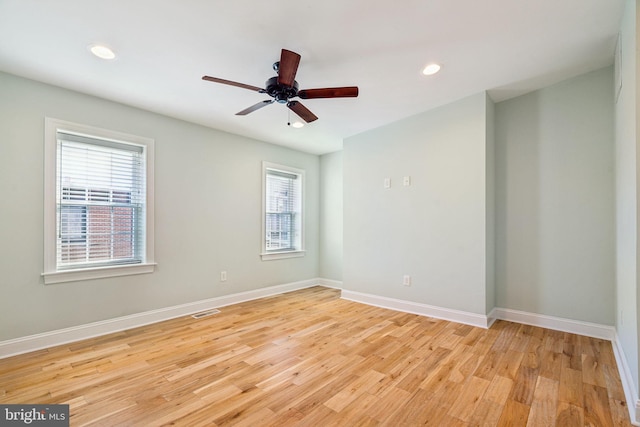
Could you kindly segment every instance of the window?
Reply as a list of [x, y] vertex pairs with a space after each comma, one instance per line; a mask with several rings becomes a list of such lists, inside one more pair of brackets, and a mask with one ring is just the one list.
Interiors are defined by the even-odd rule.
[[263, 162], [263, 214], [262, 259], [265, 260], [304, 256], [303, 223], [303, 207], [304, 171], [284, 166]]
[[45, 142], [45, 271], [43, 275], [47, 284], [68, 281], [153, 272], [153, 259], [153, 188], [152, 182], [153, 140], [75, 124], [47, 118]]

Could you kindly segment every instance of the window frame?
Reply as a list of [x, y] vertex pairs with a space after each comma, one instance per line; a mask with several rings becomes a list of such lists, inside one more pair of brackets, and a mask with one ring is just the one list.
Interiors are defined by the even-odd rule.
[[[138, 274], [152, 273], [155, 269], [154, 252], [154, 143], [153, 139], [61, 120], [45, 116], [44, 155], [44, 270], [42, 274], [45, 284], [50, 284]], [[58, 269], [57, 262], [57, 243], [56, 239], [57, 221], [56, 179], [57, 165], [57, 132], [63, 132], [98, 139], [113, 141], [123, 144], [141, 147], [144, 158], [144, 162], [146, 185], [145, 219], [144, 223], [145, 245], [142, 262], [133, 264], [127, 264], [100, 266], [87, 266]]]
[[[281, 259], [300, 257], [304, 257], [306, 252], [305, 247], [305, 235], [304, 231], [305, 227], [305, 170], [264, 161], [262, 164], [262, 196], [261, 219], [261, 257], [262, 261]], [[300, 211], [298, 216], [300, 222], [298, 244], [294, 249], [284, 249], [267, 250], [266, 228], [267, 209], [267, 194], [266, 190], [267, 182], [267, 175], [269, 170], [279, 171], [284, 173], [297, 175], [299, 180], [299, 195], [300, 199], [299, 203]]]

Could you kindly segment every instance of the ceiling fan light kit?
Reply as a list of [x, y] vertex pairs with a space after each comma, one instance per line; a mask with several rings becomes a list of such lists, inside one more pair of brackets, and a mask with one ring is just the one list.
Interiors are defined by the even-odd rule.
[[265, 83], [265, 88], [245, 84], [205, 75], [201, 79], [209, 81], [238, 87], [269, 95], [272, 99], [262, 101], [239, 112], [235, 115], [246, 115], [275, 102], [285, 105], [307, 123], [315, 121], [319, 118], [297, 100], [291, 100], [296, 97], [303, 99], [330, 98], [357, 97], [360, 90], [355, 86], [299, 90], [299, 86], [295, 78], [301, 57], [296, 53], [282, 48], [280, 60], [272, 65], [278, 75], [268, 79]]

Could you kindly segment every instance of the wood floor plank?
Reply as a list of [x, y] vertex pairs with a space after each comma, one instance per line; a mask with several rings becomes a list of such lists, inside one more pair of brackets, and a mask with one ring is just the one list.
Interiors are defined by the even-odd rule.
[[557, 426], [566, 427], [580, 427], [584, 426], [584, 412], [581, 406], [577, 406], [563, 401], [559, 401], [558, 403], [556, 419], [555, 422]]
[[582, 369], [582, 355], [579, 350], [579, 346], [571, 343], [565, 342], [564, 346], [563, 355], [563, 360], [562, 364], [563, 368], [568, 368], [581, 371]]
[[462, 391], [449, 410], [448, 414], [463, 421], [468, 422], [479, 404], [484, 394], [490, 383], [489, 381], [478, 377], [472, 376], [467, 383], [464, 384]]
[[496, 403], [502, 407], [505, 403], [513, 386], [513, 379], [500, 376], [494, 376], [494, 377], [486, 391], [484, 397], [487, 400]]
[[549, 427], [555, 425], [555, 420], [557, 413], [558, 389], [558, 382], [543, 376], [539, 376], [534, 393], [534, 397], [531, 405], [530, 412], [527, 422], [527, 427], [540, 426]]
[[553, 380], [558, 381], [560, 377], [562, 366], [562, 361], [563, 357], [562, 353], [546, 350], [541, 358], [540, 369], [539, 375]]
[[503, 405], [501, 405], [483, 398], [477, 406], [469, 421], [470, 426], [489, 427], [496, 426], [498, 423], [503, 410]]
[[589, 425], [605, 427], [613, 426], [613, 422], [606, 389], [602, 387], [597, 386], [587, 383], [583, 383], [584, 395], [584, 410], [585, 424]]
[[341, 410], [339, 414], [341, 424], [348, 426], [361, 425], [376, 425], [380, 423], [369, 415], [370, 410], [376, 405], [379, 400], [378, 397], [367, 392], [365, 392], [360, 394]]
[[530, 406], [514, 400], [507, 400], [498, 422], [498, 427], [502, 427], [525, 426], [528, 419], [530, 408]]
[[609, 401], [610, 405], [609, 405], [611, 413], [612, 421], [614, 426], [627, 426], [629, 417], [629, 409], [624, 401], [620, 401], [615, 399], [610, 398]]
[[194, 426], [413, 426], [520, 426], [531, 425], [584, 426], [630, 425], [627, 405], [610, 342], [602, 340], [497, 320], [489, 330], [341, 300], [339, 290], [315, 287], [221, 308], [221, 313], [196, 320], [189, 316], [0, 360], [0, 403], [70, 404], [71, 425], [140, 426], [175, 425]]
[[429, 416], [424, 412], [431, 412], [430, 408], [424, 408], [431, 398], [431, 394], [427, 391], [423, 389], [417, 389], [419, 390], [412, 394], [410, 399], [402, 406], [402, 410], [395, 411], [393, 415], [385, 420], [384, 424], [391, 426], [411, 425], [413, 423], [415, 425], [424, 423], [420, 422]]
[[601, 387], [606, 387], [605, 377], [602, 364], [597, 357], [586, 354], [582, 358], [582, 365], [583, 381], [589, 384]]
[[625, 399], [624, 392], [620, 377], [616, 368], [616, 364], [615, 363], [611, 365], [604, 365], [603, 370], [605, 377], [606, 388], [610, 398], [613, 399], [624, 402]]
[[539, 370], [525, 366], [521, 366], [515, 379], [515, 382], [510, 395], [510, 399], [524, 404], [525, 405], [529, 406], [533, 399], [538, 377]]
[[494, 374], [507, 378], [514, 379], [521, 365], [524, 354], [523, 352], [510, 349], [505, 352], [504, 356], [499, 361]]
[[413, 394], [402, 389], [392, 387], [384, 391], [386, 392], [380, 396], [376, 405], [368, 411], [368, 415], [381, 422], [391, 417], [402, 408], [413, 395]]
[[323, 403], [324, 405], [332, 409], [336, 412], [339, 412], [365, 392], [371, 387], [384, 378], [384, 374], [374, 370], [370, 370], [365, 374], [355, 379], [344, 388]]
[[415, 392], [416, 390], [434, 369], [441, 364], [444, 358], [451, 353], [451, 350], [439, 347], [438, 348], [430, 352], [427, 357], [422, 360], [421, 363], [416, 364], [410, 372], [398, 383], [398, 387], [411, 392]]
[[584, 406], [583, 405], [582, 373], [583, 372], [568, 368], [562, 368], [559, 386], [559, 401], [580, 407]]

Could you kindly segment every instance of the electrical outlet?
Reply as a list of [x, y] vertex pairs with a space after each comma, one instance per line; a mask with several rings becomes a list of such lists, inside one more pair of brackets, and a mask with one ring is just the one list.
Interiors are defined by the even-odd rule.
[[411, 184], [411, 177], [409, 176], [404, 176], [403, 179], [403, 186], [410, 186]]
[[403, 285], [406, 286], [411, 286], [411, 276], [409, 275], [404, 275], [403, 278]]
[[227, 271], [221, 271], [220, 274], [220, 281], [223, 282], [227, 280]]

